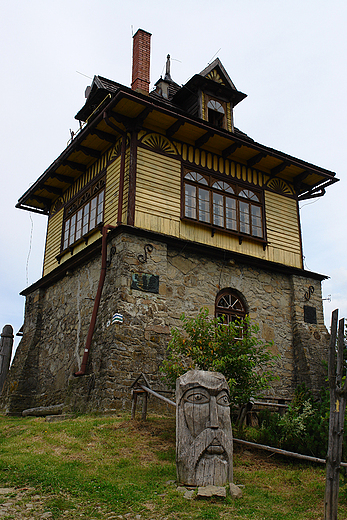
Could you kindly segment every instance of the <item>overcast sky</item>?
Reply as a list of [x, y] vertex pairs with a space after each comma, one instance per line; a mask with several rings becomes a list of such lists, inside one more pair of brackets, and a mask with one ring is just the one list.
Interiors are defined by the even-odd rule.
[[47, 218], [14, 208], [18, 199], [57, 157], [65, 147], [70, 136], [70, 129], [78, 130], [78, 122], [73, 118], [84, 103], [84, 92], [94, 75], [101, 75], [130, 87], [131, 73], [132, 35], [139, 27], [152, 33], [151, 88], [164, 70], [167, 53], [172, 57], [171, 73], [173, 80], [182, 84], [218, 56], [238, 89], [249, 96], [235, 108], [235, 125], [258, 142], [335, 172], [340, 182], [328, 188], [325, 197], [302, 202], [301, 218], [306, 269], [328, 275], [330, 279], [323, 283], [323, 298], [332, 298], [324, 303], [327, 324], [333, 309], [340, 308], [340, 316], [347, 316], [347, 282], [345, 226], [347, 210], [344, 158], [346, 145], [347, 45], [347, 1], [342, 0], [221, 0], [214, 2], [203, 0], [177, 0], [173, 2], [100, 0], [0, 0], [0, 68], [2, 78], [0, 84], [1, 114], [0, 137], [1, 146], [0, 309], [0, 328], [9, 322], [17, 332], [22, 325], [24, 298], [18, 293], [41, 277]]

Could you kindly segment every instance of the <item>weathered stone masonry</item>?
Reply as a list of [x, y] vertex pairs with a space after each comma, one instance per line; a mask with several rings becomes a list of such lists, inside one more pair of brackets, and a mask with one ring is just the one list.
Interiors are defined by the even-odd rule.
[[[66, 402], [72, 409], [104, 411], [130, 407], [130, 385], [139, 373], [143, 371], [155, 388], [163, 388], [157, 371], [164, 357], [171, 327], [179, 325], [179, 318], [182, 312], [192, 316], [205, 305], [213, 315], [216, 295], [223, 288], [234, 288], [242, 294], [247, 304], [250, 317], [259, 323], [261, 339], [273, 341], [273, 352], [279, 355], [276, 369], [280, 379], [274, 382], [273, 391], [282, 397], [291, 396], [297, 384], [304, 382], [315, 391], [321, 387], [324, 374], [322, 360], [326, 358], [327, 333], [323, 320], [320, 280], [278, 270], [268, 269], [240, 260], [231, 254], [211, 252], [202, 256], [200, 251], [185, 243], [172, 243], [150, 236], [139, 236], [122, 229], [110, 235], [108, 250], [115, 245], [116, 251], [108, 268], [91, 349], [86, 376], [75, 378], [71, 375], [79, 369], [82, 358], [100, 273], [101, 259], [99, 251], [76, 269], [66, 268], [62, 277], [53, 283], [32, 290], [26, 299], [24, 333], [1, 398], [1, 407], [8, 413], [19, 413], [25, 408]], [[131, 288], [135, 275], [141, 278], [141, 274], [159, 277], [159, 292], [155, 293]], [[304, 306], [315, 310], [317, 324], [305, 321]], [[144, 246], [149, 243], [154, 247], [147, 257], [147, 262], [141, 263], [138, 257], [144, 254]], [[124, 324], [110, 324], [112, 315], [117, 312], [124, 316]], [[309, 302], [304, 298], [311, 286]]]

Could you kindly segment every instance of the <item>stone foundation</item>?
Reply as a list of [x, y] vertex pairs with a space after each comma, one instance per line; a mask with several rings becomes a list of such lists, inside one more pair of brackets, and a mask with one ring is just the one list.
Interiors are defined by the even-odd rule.
[[[48, 285], [43, 283], [26, 296], [24, 333], [5, 384], [0, 401], [1, 409], [10, 414], [19, 414], [23, 409], [66, 402], [74, 410], [104, 412], [117, 409], [130, 410], [131, 384], [140, 372], [144, 373], [154, 389], [159, 390], [164, 388], [158, 373], [170, 336], [171, 327], [180, 325], [179, 318], [183, 311], [188, 316], [194, 316], [201, 307], [207, 307], [213, 315], [216, 295], [223, 288], [234, 288], [242, 294], [247, 304], [250, 317], [260, 325], [260, 338], [273, 341], [273, 352], [279, 356], [276, 368], [279, 379], [273, 383], [272, 393], [277, 396], [290, 397], [298, 384], [303, 382], [316, 393], [324, 383], [323, 360], [327, 359], [327, 333], [323, 319], [320, 277], [314, 274], [285, 272], [285, 268], [272, 270], [271, 265], [261, 268], [229, 253], [226, 260], [226, 254], [213, 252], [202, 254], [181, 244], [175, 245], [150, 237], [121, 232], [109, 239], [108, 250], [114, 245], [116, 251], [108, 268], [89, 357], [86, 375], [76, 379], [72, 376], [80, 367], [100, 275], [101, 261], [100, 252], [77, 267], [64, 271], [64, 276]], [[124, 324], [109, 324], [115, 312], [124, 316]], [[152, 252], [147, 252], [147, 262], [141, 263], [139, 255], [145, 256], [144, 247], [149, 242], [153, 247]], [[149, 407], [162, 406], [151, 398]]]

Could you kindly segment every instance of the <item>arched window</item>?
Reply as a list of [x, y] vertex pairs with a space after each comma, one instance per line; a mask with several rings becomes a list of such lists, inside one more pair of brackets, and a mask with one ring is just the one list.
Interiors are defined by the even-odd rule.
[[220, 291], [216, 297], [215, 308], [215, 316], [223, 318], [225, 323], [229, 323], [237, 319], [242, 319], [246, 317], [247, 311], [245, 302], [243, 298], [239, 292], [235, 290], [227, 288]]
[[208, 114], [208, 121], [213, 125], [219, 128], [223, 128], [224, 124], [225, 115], [225, 111], [222, 105], [219, 101], [212, 99], [210, 99], [207, 104]]

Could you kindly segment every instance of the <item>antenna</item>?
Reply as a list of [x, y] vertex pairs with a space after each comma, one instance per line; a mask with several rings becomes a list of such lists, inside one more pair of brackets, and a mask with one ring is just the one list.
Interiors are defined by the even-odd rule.
[[87, 76], [89, 75], [86, 75], [78, 71], [75, 72], [77, 73], [92, 80], [94, 78]]
[[217, 54], [220, 52], [221, 48], [219, 48], [215, 54], [213, 56], [208, 63], [208, 65], [210, 65]]

